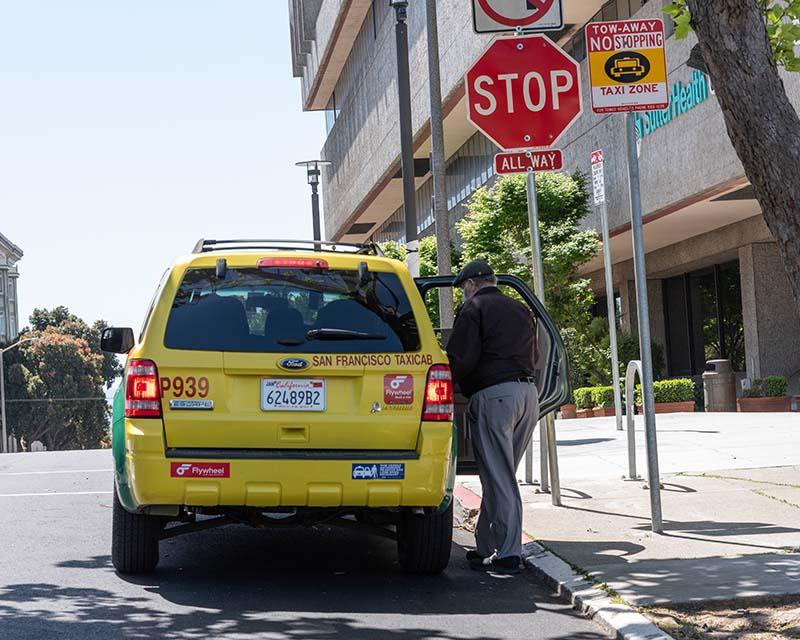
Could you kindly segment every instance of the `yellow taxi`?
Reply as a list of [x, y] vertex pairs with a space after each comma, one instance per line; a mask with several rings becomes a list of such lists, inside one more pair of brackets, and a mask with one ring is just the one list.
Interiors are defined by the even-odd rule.
[[[468, 465], [469, 441], [463, 416], [454, 415], [454, 404], [460, 404], [441, 343], [422, 297], [439, 287], [451, 286], [452, 276], [414, 280], [402, 263], [383, 257], [375, 245], [337, 245], [283, 241], [199, 241], [192, 254], [176, 261], [163, 275], [138, 338], [130, 328], [107, 328], [101, 337], [104, 351], [128, 354], [123, 382], [114, 399], [112, 433], [115, 478], [111, 560], [120, 573], [143, 573], [156, 569], [159, 540], [199, 529], [238, 523], [261, 526], [365, 523], [397, 540], [400, 565], [408, 572], [440, 573], [448, 564], [452, 542], [452, 497], [458, 445]], [[543, 309], [519, 281], [510, 282], [540, 316], [541, 392], [545, 410], [558, 407], [567, 393], [563, 346]]]

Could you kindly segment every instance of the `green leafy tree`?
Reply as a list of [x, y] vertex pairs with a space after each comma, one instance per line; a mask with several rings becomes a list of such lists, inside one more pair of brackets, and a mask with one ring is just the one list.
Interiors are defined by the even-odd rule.
[[116, 379], [122, 374], [123, 368], [115, 354], [105, 353], [100, 350], [101, 332], [109, 325], [103, 320], [99, 320], [90, 326], [77, 316], [71, 313], [67, 307], [59, 306], [52, 309], [35, 309], [30, 317], [30, 326], [33, 331], [42, 332], [51, 329], [66, 335], [85, 340], [93, 351], [102, 357], [102, 370], [104, 382], [107, 388], [111, 387]]
[[[578, 268], [596, 255], [600, 248], [599, 238], [594, 230], [580, 230], [579, 224], [589, 213], [588, 194], [585, 176], [579, 172], [572, 176], [561, 173], [547, 173], [536, 176], [539, 205], [540, 231], [545, 284], [545, 300], [548, 311], [561, 332], [569, 355], [573, 389], [582, 386], [589, 380], [605, 382], [602, 363], [608, 355], [591, 330], [592, 317], [589, 311], [595, 299], [588, 280], [578, 277]], [[532, 287], [530, 232], [527, 207], [526, 179], [524, 175], [500, 177], [492, 186], [478, 189], [468, 204], [468, 214], [456, 225], [463, 239], [463, 261], [479, 258], [485, 258], [496, 271], [516, 275]]]
[[[592, 259], [601, 247], [596, 231], [579, 229], [580, 222], [589, 213], [586, 180], [580, 172], [572, 176], [561, 173], [537, 174], [537, 183], [546, 305], [556, 324], [561, 327], [587, 327], [591, 321], [590, 308], [595, 300], [587, 279], [577, 277], [578, 267]], [[530, 231], [527, 209], [525, 175], [503, 176], [492, 186], [479, 189], [467, 205], [468, 214], [456, 225], [463, 239], [464, 261], [479, 258], [487, 259], [496, 271], [516, 275], [532, 286]]]
[[693, 29], [697, 36], [700, 53], [716, 92], [730, 138], [760, 205], [766, 222], [776, 241], [797, 305], [800, 310], [800, 220], [796, 212], [800, 198], [800, 118], [787, 94], [779, 70], [779, 65], [791, 72], [800, 71], [800, 59], [796, 45], [800, 39], [800, 0], [677, 0], [664, 8], [676, 22], [676, 37], [685, 38]]
[[29, 442], [40, 440], [51, 450], [71, 448], [95, 448], [104, 444], [108, 431], [108, 409], [103, 392], [122, 374], [122, 366], [114, 355], [100, 352], [100, 333], [107, 325], [102, 319], [91, 326], [62, 306], [51, 309], [35, 309], [30, 318], [30, 326], [19, 338], [37, 337], [5, 355], [7, 406], [9, 430]]
[[8, 414], [9, 430], [29, 442], [40, 440], [51, 450], [99, 447], [107, 434], [109, 410], [103, 394], [104, 381], [102, 356], [93, 350], [86, 339], [59, 332], [51, 327], [40, 333], [37, 340], [22, 345], [16, 352], [15, 357], [8, 368], [9, 390]]

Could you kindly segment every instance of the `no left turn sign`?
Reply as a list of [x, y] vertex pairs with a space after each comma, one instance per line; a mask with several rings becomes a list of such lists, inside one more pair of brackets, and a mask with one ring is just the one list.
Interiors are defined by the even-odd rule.
[[518, 29], [526, 32], [547, 31], [563, 29], [564, 24], [563, 19], [562, 0], [472, 0], [473, 10], [473, 22], [475, 33], [489, 33], [515, 31]]

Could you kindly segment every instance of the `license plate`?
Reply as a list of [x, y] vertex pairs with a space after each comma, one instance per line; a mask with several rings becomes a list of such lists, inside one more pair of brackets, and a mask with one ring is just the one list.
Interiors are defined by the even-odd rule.
[[312, 411], [323, 412], [326, 408], [326, 387], [325, 380], [319, 379], [261, 379], [261, 409], [265, 411]]

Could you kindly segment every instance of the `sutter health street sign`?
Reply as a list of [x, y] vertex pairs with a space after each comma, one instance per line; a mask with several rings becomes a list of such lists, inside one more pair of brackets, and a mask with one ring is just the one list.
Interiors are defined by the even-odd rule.
[[664, 25], [661, 19], [589, 23], [586, 27], [586, 39], [590, 73], [592, 105], [594, 113], [604, 113], [628, 111], [648, 111], [666, 108], [669, 103], [664, 45]]

